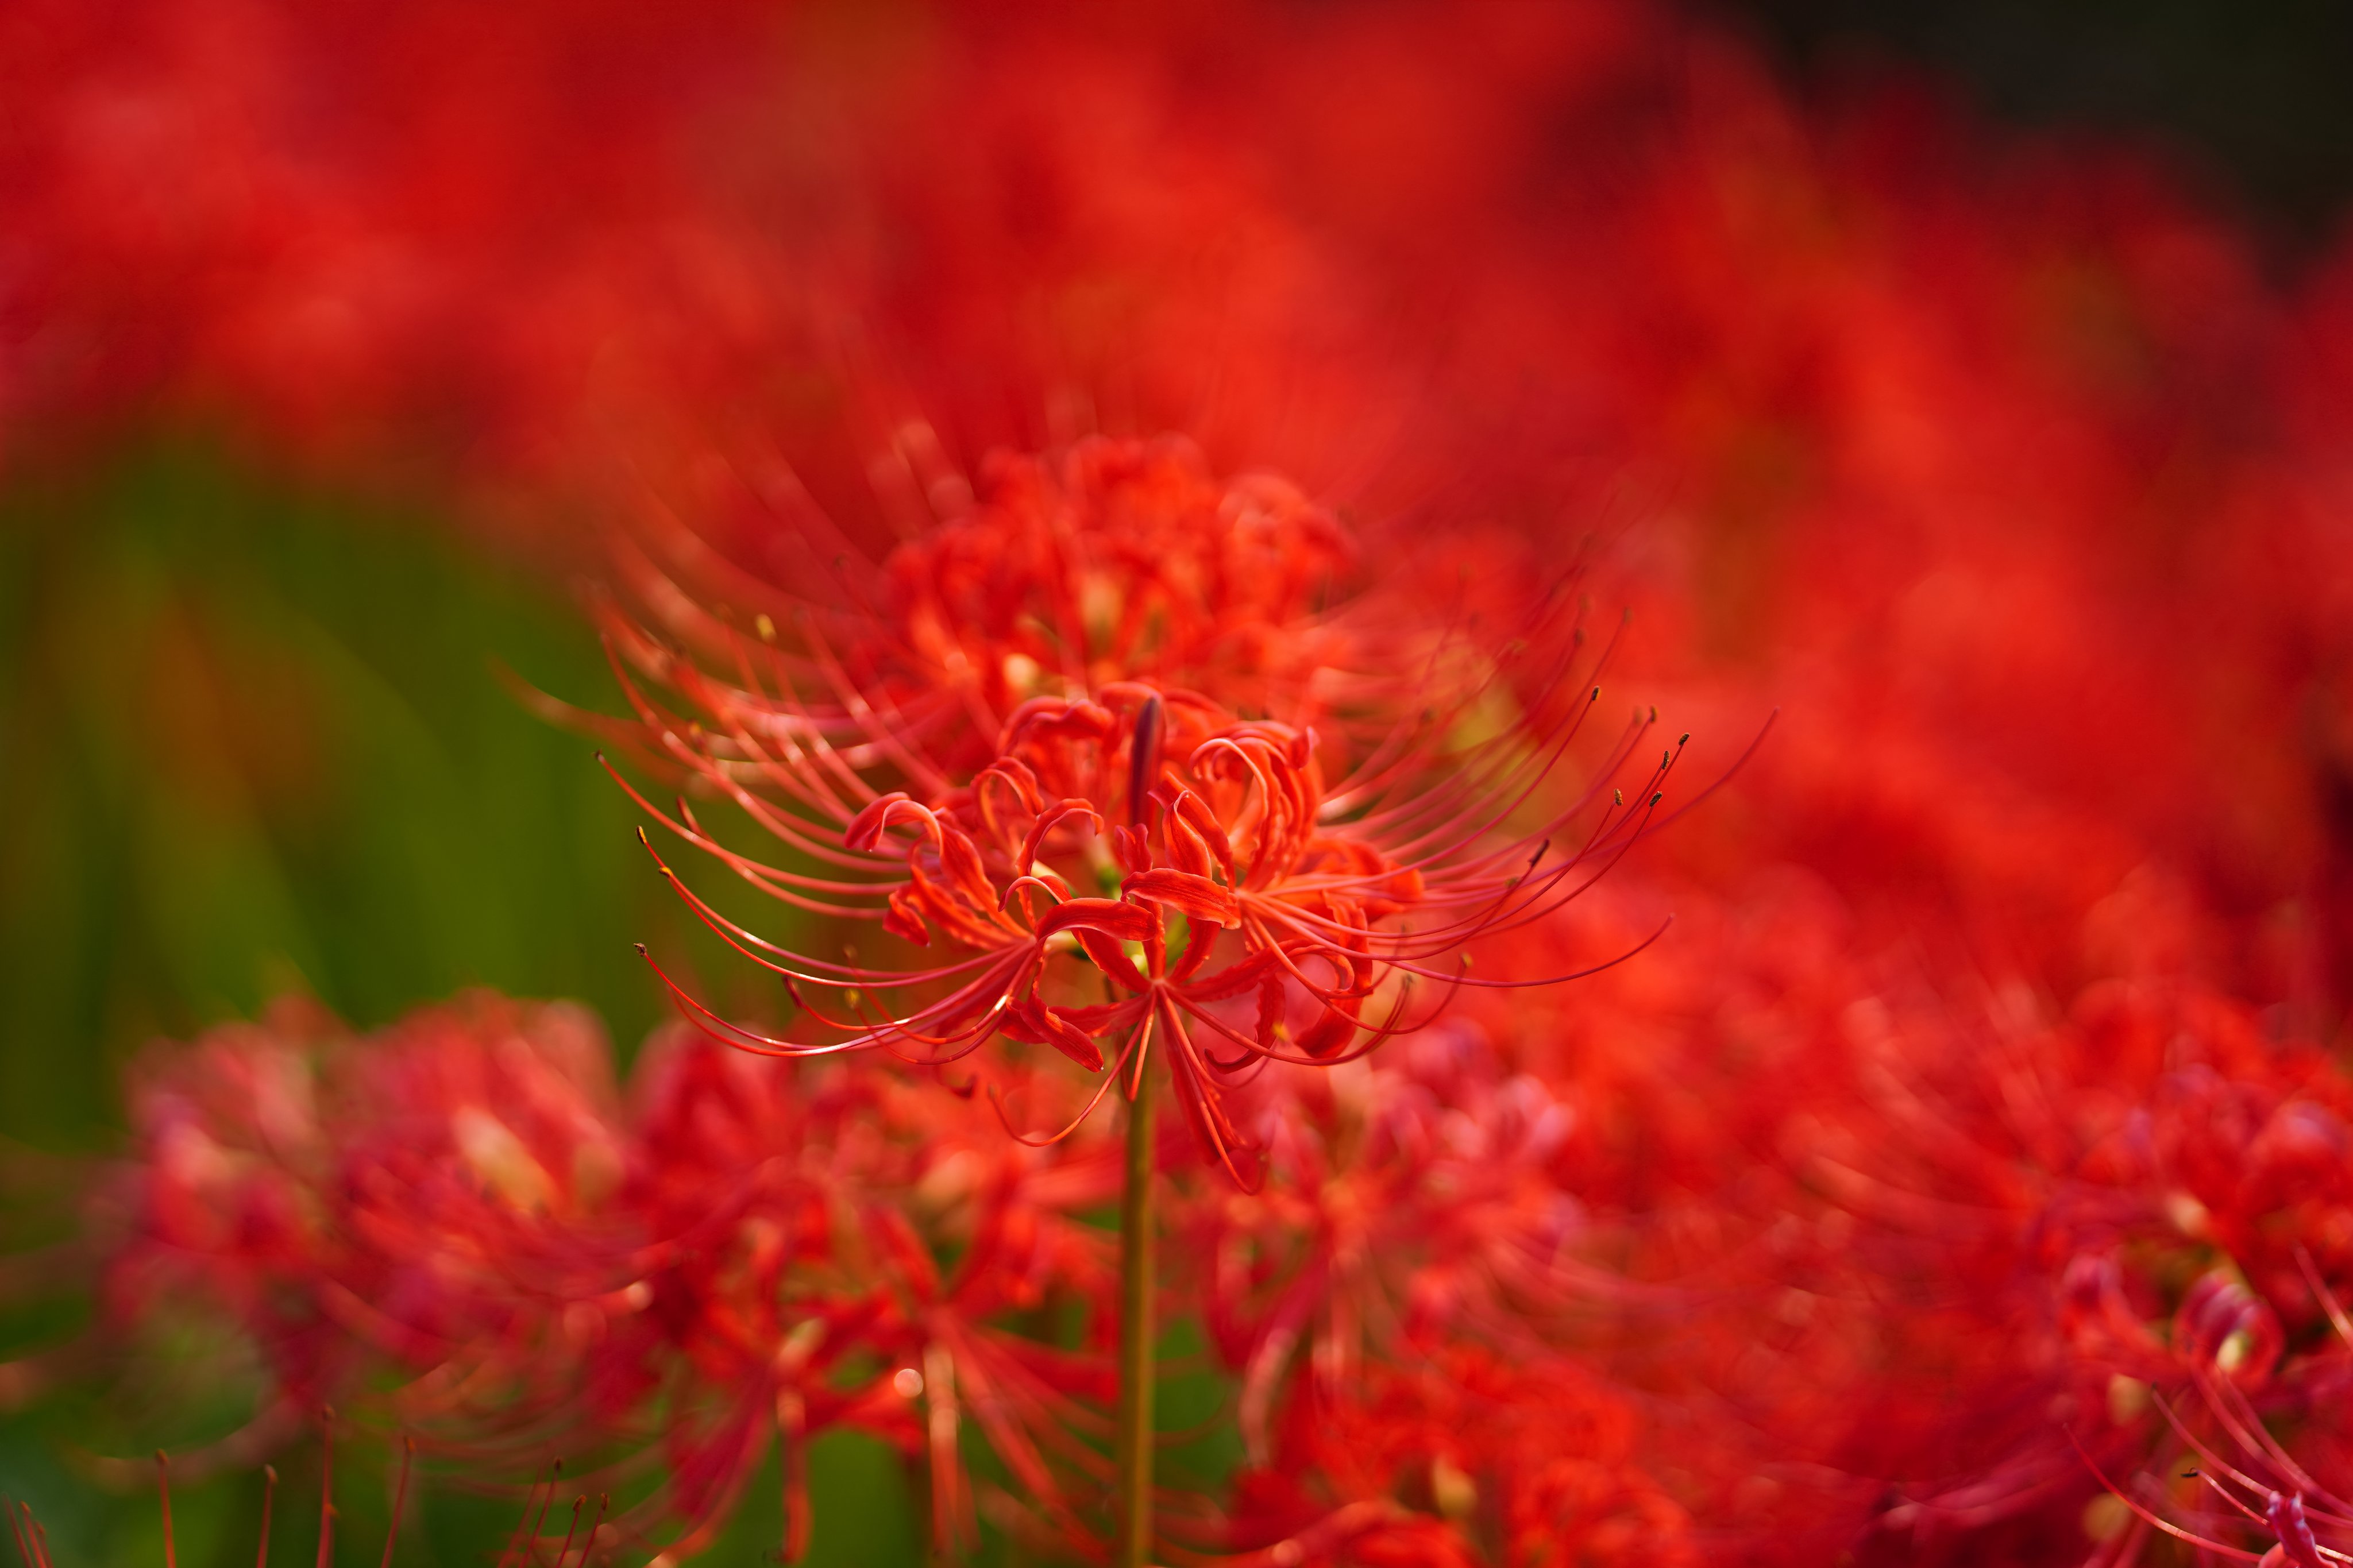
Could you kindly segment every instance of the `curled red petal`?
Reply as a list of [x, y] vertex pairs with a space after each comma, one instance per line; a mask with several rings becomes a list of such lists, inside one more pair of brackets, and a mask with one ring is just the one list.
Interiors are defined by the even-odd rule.
[[879, 797], [857, 813], [844, 831], [844, 843], [849, 848], [872, 850], [890, 824], [895, 808], [903, 805], [909, 808], [907, 815], [914, 815], [927, 823], [931, 822], [932, 813], [918, 805], [904, 791], [894, 791]]
[[1327, 1006], [1316, 1021], [1296, 1041], [1297, 1047], [1307, 1056], [1319, 1058], [1335, 1054], [1354, 1038], [1359, 1021], [1340, 1006]]
[[1084, 816], [1098, 835], [1103, 831], [1103, 818], [1092, 804], [1082, 798], [1065, 798], [1040, 811], [1024, 840], [1016, 865], [1017, 872], [1027, 873], [1034, 863], [1045, 837], [1060, 823], [1073, 816]]
[[1124, 881], [1122, 894], [1126, 898], [1150, 900], [1181, 910], [1189, 920], [1208, 921], [1229, 930], [1240, 924], [1239, 906], [1233, 891], [1201, 875], [1163, 867], [1132, 874]]
[[1140, 992], [1145, 989], [1147, 983], [1145, 976], [1117, 942], [1094, 931], [1081, 927], [1074, 933], [1091, 960], [1115, 984], [1131, 992]]
[[1150, 868], [1150, 855], [1147, 833], [1141, 827], [1121, 826], [1113, 828], [1111, 835], [1113, 857], [1124, 871], [1131, 875], [1141, 874]]
[[923, 896], [915, 884], [912, 883], [894, 889], [890, 896], [887, 911], [881, 923], [883, 930], [919, 946], [929, 946], [929, 931], [919, 910]]
[[1090, 700], [1068, 701], [1060, 699], [1040, 698], [1025, 702], [1008, 721], [999, 750], [1008, 752], [1022, 742], [1051, 739], [1098, 741], [1112, 733], [1116, 722], [1111, 711]]
[[1118, 941], [1144, 942], [1157, 929], [1158, 916], [1145, 907], [1120, 900], [1092, 898], [1071, 899], [1044, 912], [1038, 923], [1035, 935], [1042, 939], [1070, 929], [1082, 928], [1099, 932]]
[[1018, 1018], [1020, 1027], [1005, 1031], [1026, 1039], [1052, 1046], [1091, 1073], [1101, 1071], [1104, 1060], [1094, 1040], [1060, 1010], [1043, 1004], [1033, 994], [1008, 1009], [1008, 1020]]

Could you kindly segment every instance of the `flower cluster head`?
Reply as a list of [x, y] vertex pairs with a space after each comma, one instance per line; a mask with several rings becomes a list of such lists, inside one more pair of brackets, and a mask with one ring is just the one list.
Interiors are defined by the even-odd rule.
[[1389, 589], [1356, 589], [1338, 522], [1279, 479], [1217, 480], [1186, 443], [1085, 442], [1052, 459], [994, 459], [975, 491], [932, 484], [946, 519], [890, 556], [880, 605], [850, 622], [766, 591], [756, 611], [704, 614], [667, 577], [634, 584], [704, 657], [607, 617], [638, 724], [607, 731], [727, 801], [815, 868], [753, 858], [708, 830], [689, 804], [640, 803], [678, 837], [788, 907], [881, 931], [839, 961], [767, 940], [722, 912], [660, 862], [699, 919], [782, 980], [802, 1017], [788, 1034], [733, 1023], [671, 982], [687, 1016], [731, 1045], [786, 1058], [881, 1048], [923, 1068], [957, 1070], [995, 1038], [1011, 1043], [999, 1071], [1026, 1079], [1040, 1047], [1103, 1077], [1092, 1101], [1163, 1061], [1202, 1154], [1246, 1185], [1256, 1182], [1254, 1145], [1229, 1109], [1236, 1087], [1267, 1065], [1333, 1066], [1427, 1024], [1459, 986], [1520, 984], [1470, 974], [1466, 943], [1543, 918], [1621, 855], [1652, 823], [1672, 750], [1633, 792], [1617, 784], [1656, 719], [1637, 716], [1568, 793], [1548, 785], [1599, 695], [1580, 616], [1549, 595], [1471, 641], [1429, 602], [1405, 615]]

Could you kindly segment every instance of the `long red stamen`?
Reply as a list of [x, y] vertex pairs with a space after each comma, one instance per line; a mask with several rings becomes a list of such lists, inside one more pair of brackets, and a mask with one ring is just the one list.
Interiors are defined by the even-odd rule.
[[[24, 1521], [19, 1515], [17, 1503], [0, 1494], [0, 1511], [7, 1515], [16, 1542], [23, 1568], [36, 1568], [36, 1562]], [[26, 1506], [24, 1517], [29, 1517], [29, 1507]]]
[[561, 1568], [577, 1531], [580, 1513], [587, 1500], [583, 1494], [575, 1498], [567, 1531], [555, 1559], [554, 1568]]

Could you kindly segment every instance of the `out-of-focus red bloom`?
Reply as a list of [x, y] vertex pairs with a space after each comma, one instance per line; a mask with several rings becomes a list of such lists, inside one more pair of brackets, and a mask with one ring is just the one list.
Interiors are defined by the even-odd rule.
[[[1988, 1333], [2018, 1346], [2010, 1371], [1981, 1373], [1974, 1438], [2013, 1445], [1965, 1483], [1917, 1492], [1909, 1525], [1947, 1535], [2017, 1514], [2094, 1505], [2084, 1517], [2114, 1562], [2134, 1561], [2152, 1523], [2104, 1506], [2091, 1464], [2126, 1489], [2124, 1497], [2207, 1536], [2233, 1537], [2273, 1490], [2322, 1500], [2347, 1479], [2328, 1416], [2353, 1363], [2337, 1305], [2353, 1271], [2353, 1082], [2317, 1051], [2266, 1039], [2246, 1010], [2196, 986], [2115, 981], [2084, 994], [2063, 1026], [1978, 1040], [1999, 1067], [1968, 1088], [1938, 1094], [1930, 1083], [1966, 1084], [1918, 1062], [1890, 1068], [1888, 1109], [1918, 1163], [1883, 1187], [1860, 1172], [1892, 1166], [1888, 1152], [1824, 1148], [1824, 1180], [1882, 1226], [1916, 1226], [1941, 1207], [1936, 1251]], [[2203, 1467], [2207, 1483], [2184, 1487], [2178, 1472]]]
[[[1805, 1032], [1748, 1043], [1803, 1065], [1804, 1088], [1767, 1100], [1762, 1116], [1732, 1114], [1733, 1082], [1698, 1090], [1749, 1152], [1676, 1195], [1683, 1215], [1647, 1226], [1645, 1273], [1669, 1263], [1689, 1317], [1614, 1342], [1609, 1356], [1627, 1379], [1673, 1393], [1683, 1412], [1671, 1450], [1718, 1494], [1702, 1511], [1767, 1530], [1745, 1552], [1754, 1561], [1803, 1561], [1825, 1547], [1871, 1561], [2137, 1562], [2158, 1529], [2124, 1502], [2212, 1539], [2245, 1541], [2231, 1501], [2179, 1472], [2200, 1467], [2259, 1516], [2270, 1490], [2316, 1499], [2344, 1485], [2328, 1410], [2347, 1357], [2332, 1319], [2346, 1289], [2347, 1163], [2353, 1087], [2327, 1056], [2269, 1032], [2253, 1010], [2147, 958], [2086, 989], [2063, 1016], [2020, 984], [1989, 990], [1968, 1004], [1941, 995], [1907, 963], [1850, 965]], [[2149, 952], [2178, 952], [2179, 910], [2148, 889], [2118, 895]]]
[[1593, 1375], [1617, 1333], [1670, 1321], [1692, 1305], [1676, 1291], [1642, 1288], [1595, 1262], [1624, 1246], [1592, 1222], [1566, 1178], [1577, 1117], [1535, 1078], [1504, 1075], [1476, 1026], [1449, 1022], [1345, 1072], [1263, 1090], [1250, 1110], [1263, 1122], [1268, 1181], [1257, 1196], [1204, 1190], [1187, 1205], [1183, 1242], [1207, 1271], [1198, 1287], [1205, 1322], [1240, 1380], [1237, 1415], [1252, 1468], [1239, 1480], [1229, 1537], [1250, 1564], [1460, 1563], [1696, 1561], [1684, 1511], [1650, 1475], [1634, 1409]]
[[[261, 1358], [264, 1415], [182, 1467], [254, 1462], [300, 1433], [332, 1399], [345, 1417], [414, 1436], [428, 1458], [515, 1476], [567, 1457], [575, 1486], [615, 1485], [649, 1451], [663, 1459], [661, 1486], [594, 1527], [683, 1556], [710, 1542], [770, 1442], [785, 1447], [787, 1552], [807, 1543], [807, 1443], [845, 1423], [877, 1433], [928, 1466], [940, 1545], [971, 1542], [981, 1501], [999, 1520], [1083, 1555], [1096, 1549], [1090, 1513], [1104, 1483], [1098, 1407], [1108, 1400], [1108, 1241], [1072, 1216], [1110, 1201], [1117, 1169], [1100, 1147], [1074, 1142], [1049, 1153], [1007, 1143], [984, 1107], [862, 1075], [759, 1062], [684, 1031], [649, 1048], [625, 1107], [616, 1100], [601, 1041], [575, 1013], [483, 999], [420, 1014], [364, 1042], [302, 1006], [148, 1058], [132, 1100], [139, 1141], [103, 1188], [102, 1283], [111, 1332], [132, 1334], [198, 1298], [220, 1309]], [[978, 1432], [1018, 1489], [976, 1499], [965, 1468], [966, 1427]], [[1067, 1351], [1008, 1331], [1007, 1320], [1077, 1310], [1078, 1341]]]
[[[1053, 1047], [1086, 1070], [1135, 1078], [1158, 1051], [1203, 1153], [1247, 1184], [1247, 1140], [1224, 1106], [1237, 1078], [1271, 1062], [1318, 1067], [1347, 1059], [1431, 1016], [1412, 985], [1514, 984], [1468, 976], [1457, 955], [1472, 938], [1532, 921], [1575, 895], [1645, 832], [1675, 754], [1665, 751], [1630, 801], [1611, 786], [1655, 721], [1638, 716], [1565, 803], [1548, 798], [1546, 782], [1596, 700], [1581, 625], [1490, 654], [1436, 623], [1374, 620], [1369, 599], [1339, 607], [1337, 526], [1278, 480], [1212, 481], [1185, 446], [1092, 443], [1059, 463], [1000, 462], [976, 502], [892, 557], [891, 609], [851, 639], [825, 637], [801, 614], [805, 648], [781, 652], [771, 611], [757, 610], [756, 638], [680, 609], [670, 618], [716, 641], [733, 668], [724, 679], [620, 626], [633, 662], [691, 705], [691, 721], [629, 683], [640, 749], [693, 774], [824, 870], [820, 875], [751, 859], [707, 834], [684, 801], [662, 823], [780, 901], [828, 916], [877, 921], [890, 938], [970, 952], [935, 963], [834, 963], [765, 942], [671, 879], [700, 917], [736, 948], [785, 978], [815, 1032], [786, 1037], [729, 1023], [672, 984], [690, 1017], [726, 1042], [787, 1058], [881, 1047], [930, 1068], [958, 1063], [995, 1037]], [[834, 1014], [810, 1003], [804, 986], [842, 995]], [[1327, 762], [1321, 726], [1345, 750]]]
[[1237, 1535], [1256, 1549], [1238, 1560], [1255, 1568], [1403, 1568], [1407, 1564], [1535, 1566], [1558, 1562], [1693, 1564], [1703, 1560], [1686, 1514], [1633, 1458], [1637, 1421], [1625, 1401], [1561, 1358], [1508, 1356], [1454, 1347], [1415, 1363], [1370, 1363], [1343, 1394], [1298, 1397], [1287, 1410], [1274, 1465], [1246, 1473], [1238, 1483]]
[[362, 1042], [307, 1005], [282, 1006], [265, 1025], [220, 1030], [190, 1052], [155, 1051], [135, 1070], [130, 1093], [135, 1152], [99, 1196], [109, 1245], [100, 1291], [114, 1321], [135, 1325], [164, 1301], [208, 1301], [251, 1339], [269, 1391], [253, 1429], [223, 1447], [228, 1458], [290, 1435], [323, 1405], [348, 1400], [376, 1369], [398, 1369], [411, 1378], [384, 1402], [400, 1425], [497, 1428], [503, 1410], [571, 1409], [583, 1350], [618, 1304], [577, 1263], [572, 1235], [608, 1220], [628, 1158], [599, 1029], [575, 1008], [525, 1006], [480, 996], [456, 1009], [423, 1011], [375, 1041]]
[[1270, 1460], [1270, 1420], [1293, 1376], [1313, 1380], [1318, 1399], [1343, 1399], [1368, 1363], [1422, 1355], [1456, 1341], [1496, 1346], [1502, 1353], [1541, 1359], [1581, 1306], [1608, 1310], [1621, 1304], [1620, 1280], [1579, 1260], [1590, 1239], [1585, 1210], [1558, 1177], [1557, 1164], [1577, 1119], [1538, 1079], [1504, 1076], [1477, 1027], [1451, 1020], [1421, 1032], [1356, 1071], [1270, 1087], [1251, 1107], [1266, 1152], [1267, 1185], [1256, 1197], [1206, 1191], [1189, 1206], [1186, 1247], [1209, 1268], [1200, 1287], [1205, 1319], [1223, 1355], [1240, 1375], [1237, 1414], [1248, 1451], [1259, 1464]]

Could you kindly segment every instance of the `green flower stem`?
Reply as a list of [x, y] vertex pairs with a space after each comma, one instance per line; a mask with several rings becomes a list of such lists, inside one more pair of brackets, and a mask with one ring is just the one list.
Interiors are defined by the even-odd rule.
[[1121, 1217], [1121, 1334], [1115, 1457], [1117, 1479], [1115, 1568], [1144, 1568], [1151, 1562], [1155, 1442], [1155, 1316], [1154, 1092], [1156, 1075], [1146, 1062], [1139, 1075], [1128, 1118]]

